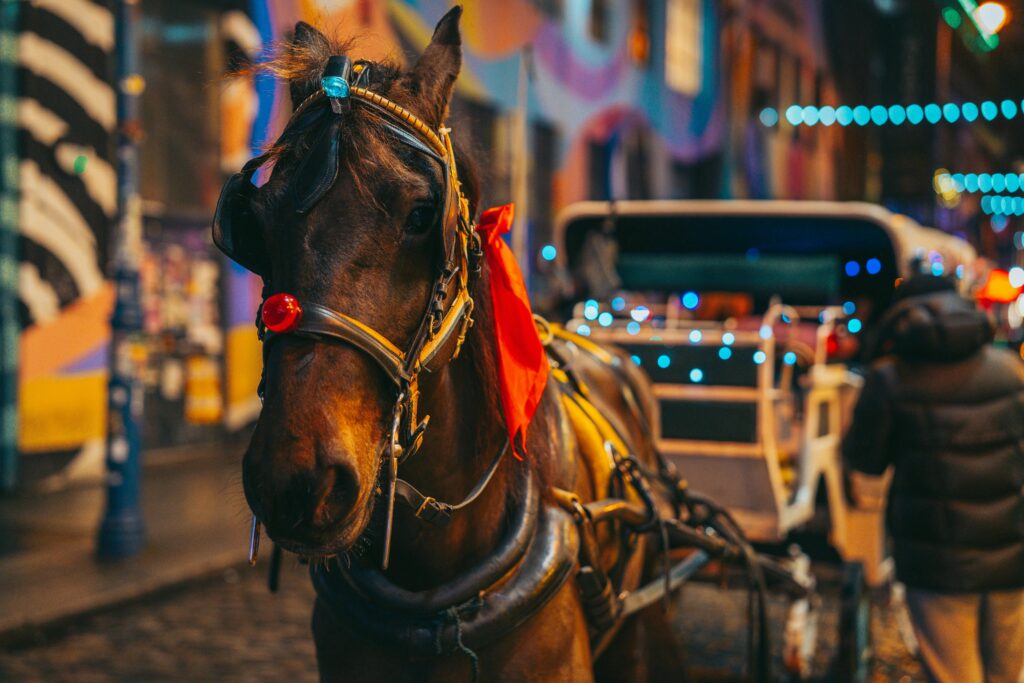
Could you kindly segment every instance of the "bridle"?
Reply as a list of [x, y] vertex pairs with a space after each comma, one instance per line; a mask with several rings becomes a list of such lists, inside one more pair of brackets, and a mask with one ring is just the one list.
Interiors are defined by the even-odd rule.
[[[278, 143], [308, 128], [326, 113], [329, 124], [295, 172], [301, 182], [293, 186], [292, 199], [297, 215], [306, 214], [334, 184], [338, 171], [338, 145], [344, 115], [354, 103], [372, 113], [396, 140], [437, 163], [443, 172], [443, 198], [437, 220], [441, 230], [442, 267], [434, 282], [426, 309], [408, 345], [403, 349], [368, 324], [314, 301], [301, 301], [286, 292], [271, 293], [269, 253], [256, 236], [252, 221], [253, 175], [270, 157], [269, 152], [252, 159], [224, 185], [213, 221], [213, 241], [230, 258], [264, 278], [264, 297], [256, 323], [264, 351], [264, 378], [269, 344], [291, 334], [323, 342], [343, 342], [363, 352], [382, 369], [397, 391], [389, 431], [381, 452], [381, 466], [386, 477], [387, 512], [382, 567], [387, 568], [396, 496], [413, 509], [417, 517], [434, 524], [446, 524], [451, 513], [473, 502], [489, 483], [508, 448], [507, 441], [467, 498], [457, 505], [439, 502], [398, 477], [398, 467], [419, 450], [430, 416], [418, 416], [419, 376], [422, 370], [433, 371], [457, 358], [472, 320], [474, 306], [471, 289], [480, 268], [481, 248], [459, 180], [448, 127], [435, 130], [408, 109], [362, 86], [372, 65], [368, 62], [351, 63], [348, 57], [334, 56], [327, 61], [319, 89], [296, 107]], [[254, 517], [254, 541], [258, 543], [259, 523]], [[264, 382], [261, 378], [259, 394], [263, 399]]]

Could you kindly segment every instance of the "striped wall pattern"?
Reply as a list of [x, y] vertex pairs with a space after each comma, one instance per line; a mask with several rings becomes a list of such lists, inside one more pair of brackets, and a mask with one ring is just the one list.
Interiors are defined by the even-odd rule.
[[104, 277], [109, 229], [116, 214], [116, 178], [112, 145], [116, 122], [115, 93], [111, 83], [115, 34], [111, 0], [23, 0], [19, 5], [17, 44], [17, 120], [19, 151], [18, 252], [18, 318], [21, 329], [20, 370], [20, 446], [23, 451], [66, 451], [70, 456], [91, 439], [93, 453], [103, 437], [105, 380], [110, 292]]
[[18, 3], [8, 0], [0, 4], [0, 492], [13, 490], [17, 477], [17, 404], [18, 332], [17, 301], [18, 280], [17, 271], [17, 204], [18, 170], [16, 96], [17, 65], [16, 60]]
[[116, 182], [111, 156], [112, 133], [116, 122], [115, 95], [110, 83], [111, 52], [114, 40], [113, 15], [104, 0], [33, 0], [22, 7], [18, 45], [18, 69], [19, 85], [18, 118], [22, 149], [21, 170], [21, 318], [23, 326], [52, 321], [66, 305], [96, 292], [102, 285], [107, 230], [116, 210]]

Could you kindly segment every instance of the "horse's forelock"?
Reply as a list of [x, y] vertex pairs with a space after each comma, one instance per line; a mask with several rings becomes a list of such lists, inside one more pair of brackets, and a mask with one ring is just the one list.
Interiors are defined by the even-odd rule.
[[[384, 211], [379, 198], [381, 186], [390, 183], [407, 184], [415, 180], [413, 169], [409, 168], [396, 151], [396, 144], [377, 116], [356, 105], [348, 113], [341, 148], [341, 164], [361, 199]], [[329, 37], [309, 26], [304, 38], [298, 28], [296, 37], [278, 45], [272, 57], [255, 65], [252, 70], [258, 73], [267, 73], [286, 81], [292, 86], [292, 92], [304, 94], [295, 106], [318, 89], [321, 74], [329, 58], [335, 55], [358, 55], [357, 39]], [[401, 94], [403, 71], [395, 61], [368, 62], [369, 73], [363, 84], [370, 90], [400, 100], [405, 99]], [[322, 124], [267, 148], [271, 161], [288, 167], [298, 162], [308, 151], [322, 128]], [[455, 146], [459, 177], [472, 211], [476, 212], [480, 191], [478, 175], [463, 134], [456, 133]], [[268, 209], [276, 204], [278, 197], [267, 196]]]

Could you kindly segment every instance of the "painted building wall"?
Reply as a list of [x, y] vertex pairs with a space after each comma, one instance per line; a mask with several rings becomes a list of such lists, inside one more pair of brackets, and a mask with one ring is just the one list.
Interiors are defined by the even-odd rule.
[[108, 227], [116, 211], [116, 188], [110, 141], [116, 118], [114, 93], [109, 80], [115, 23], [108, 3], [103, 0], [32, 0], [21, 4], [17, 48], [19, 70], [17, 102], [19, 137], [19, 323], [21, 327], [18, 396], [18, 446], [23, 453], [87, 451], [99, 456], [105, 429], [105, 392], [109, 313], [113, 302], [112, 290], [103, 273]]
[[[813, 0], [464, 0], [464, 69], [457, 85], [455, 136], [472, 131], [485, 148], [479, 163], [490, 171], [487, 196], [498, 202], [515, 198], [514, 169], [524, 162], [530, 168], [531, 268], [535, 270], [538, 297], [551, 293], [552, 265], [538, 257], [554, 212], [572, 202], [589, 198], [720, 196], [831, 198], [832, 163], [838, 143], [824, 135], [757, 126], [762, 101], [795, 101], [810, 88], [832, 93]], [[113, 296], [104, 274], [106, 232], [114, 207], [113, 169], [108, 151], [114, 96], [104, 78], [114, 29], [105, 0], [30, 0], [38, 21], [22, 28], [25, 82], [19, 100], [19, 120], [32, 146], [22, 158], [22, 259], [19, 290], [23, 314], [20, 363], [19, 442], [23, 453], [83, 453], [101, 446], [104, 428], [107, 323]], [[451, 5], [447, 0], [186, 0], [213, 18], [185, 29], [170, 21], [163, 29], [168, 40], [195, 41], [210, 62], [221, 55], [223, 70], [258, 59], [267, 47], [288, 37], [297, 20], [306, 20], [331, 33], [357, 36], [354, 58], [409, 60], [428, 43], [435, 22]], [[204, 131], [200, 147], [218, 150], [219, 172], [200, 172], [184, 221], [178, 206], [159, 208], [201, 232], [223, 179], [277, 136], [290, 108], [286, 90], [268, 78], [247, 76], [221, 79], [207, 75], [190, 85], [183, 97], [215, 118], [213, 139]], [[218, 415], [229, 430], [242, 428], [257, 415], [260, 350], [252, 324], [261, 290], [256, 278], [223, 259], [219, 264], [220, 312], [212, 319], [203, 300], [202, 337], [208, 340], [211, 319], [221, 326], [222, 340], [208, 342], [213, 363], [201, 369], [222, 368], [222, 381], [205, 384], [225, 403]], [[168, 290], [162, 260], [154, 260], [155, 290]], [[517, 112], [529, 119], [525, 143], [513, 123]], [[519, 99], [522, 60], [528, 59], [526, 99]], [[155, 184], [173, 182], [174, 174], [152, 169]], [[161, 76], [150, 84], [152, 98], [169, 86]], [[692, 40], [668, 44], [668, 26]], [[688, 67], [669, 75], [668, 53]], [[196, 271], [209, 280], [208, 256]], [[157, 150], [142, 165], [167, 157]], [[74, 35], [71, 53], [60, 41]], [[172, 134], [165, 145], [186, 144]], [[164, 227], [163, 241], [179, 239]], [[189, 275], [175, 291], [191, 287]], [[177, 3], [155, 3], [177, 12]], [[166, 382], [161, 369], [153, 382]]]

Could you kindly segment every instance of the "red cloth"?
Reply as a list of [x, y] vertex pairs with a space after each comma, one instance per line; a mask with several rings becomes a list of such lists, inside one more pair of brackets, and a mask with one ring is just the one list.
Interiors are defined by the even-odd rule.
[[484, 253], [490, 272], [490, 293], [495, 325], [495, 340], [499, 362], [500, 394], [509, 438], [516, 454], [525, 453], [526, 431], [543, 393], [549, 373], [549, 364], [535, 326], [525, 284], [520, 270], [512, 252], [501, 236], [509, 232], [513, 220], [514, 206], [510, 204], [486, 210], [479, 219], [476, 229], [480, 234]]

